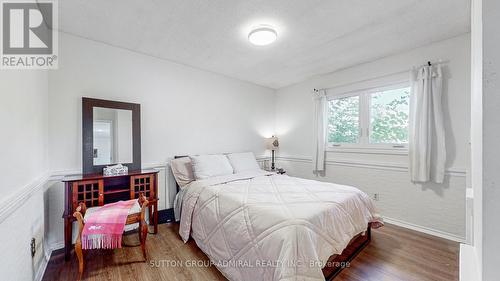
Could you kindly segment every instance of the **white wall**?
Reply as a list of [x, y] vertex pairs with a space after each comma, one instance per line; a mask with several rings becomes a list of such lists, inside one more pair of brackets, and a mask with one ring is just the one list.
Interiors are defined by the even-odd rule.
[[[47, 135], [48, 131], [48, 79], [46, 71], [8, 70], [0, 70], [0, 145], [1, 149], [0, 174], [2, 181], [0, 188], [1, 197], [0, 202], [0, 252], [2, 256], [0, 267], [0, 276], [8, 276], [16, 280], [32, 280], [43, 268], [45, 263], [43, 246], [45, 219], [45, 210], [43, 204], [44, 189], [43, 184], [46, 179], [48, 167]], [[38, 245], [36, 254], [33, 259], [30, 254], [30, 241], [33, 236]]]
[[[264, 153], [264, 137], [272, 136], [274, 123], [274, 90], [249, 83], [118, 48], [66, 34], [60, 34], [59, 69], [49, 74], [49, 108], [49, 136], [50, 168], [54, 171], [81, 171], [81, 96], [141, 103], [142, 157], [143, 166], [163, 165], [175, 155], [240, 151], [253, 151], [257, 156]], [[55, 182], [49, 190], [50, 228], [50, 243], [59, 247], [63, 237], [63, 222], [61, 218], [64, 200], [62, 184]], [[159, 191], [161, 208], [169, 208], [174, 197], [175, 187], [167, 172], [167, 178], [160, 179], [168, 183], [168, 188]]]
[[498, 28], [500, 23], [500, 2], [495, 0], [482, 0], [482, 17], [483, 21], [482, 32], [483, 61], [482, 110], [482, 210], [482, 272], [484, 281], [489, 281], [498, 280], [500, 272], [499, 266], [500, 262], [500, 241], [499, 239], [500, 227], [498, 215], [500, 214], [500, 150], [498, 146], [500, 142], [500, 128], [499, 124], [500, 100], [500, 36]]
[[500, 259], [498, 252], [500, 248], [498, 216], [500, 212], [500, 197], [499, 186], [500, 178], [499, 169], [500, 165], [498, 144], [500, 140], [500, 131], [498, 120], [498, 114], [500, 110], [500, 89], [498, 73], [500, 72], [500, 36], [498, 32], [500, 5], [499, 1], [489, 0], [472, 0], [472, 91], [471, 114], [471, 166], [473, 213], [473, 229], [474, 237], [472, 245], [462, 245], [460, 255], [461, 262], [460, 273], [461, 280], [480, 280], [489, 281], [498, 280], [500, 270], [498, 266]]
[[[60, 34], [60, 69], [49, 73], [0, 71], [0, 95], [9, 102], [0, 104], [2, 160], [0, 170], [4, 181], [0, 188], [3, 193], [18, 196], [16, 190], [34, 189], [23, 206], [10, 213], [2, 212], [6, 203], [0, 204], [0, 240], [11, 243], [0, 243], [0, 253], [14, 253], [0, 264], [0, 272], [6, 276], [15, 276], [20, 280], [30, 280], [43, 265], [42, 247], [33, 261], [29, 255], [29, 240], [35, 236], [39, 241], [44, 239], [54, 248], [61, 247], [63, 238], [63, 187], [58, 181], [51, 181], [46, 188], [42, 186], [47, 173], [81, 171], [81, 96], [141, 103], [142, 117], [142, 161], [145, 166], [163, 165], [175, 154], [228, 152], [250, 150], [259, 155], [264, 153], [263, 138], [278, 132], [281, 145], [279, 165], [283, 166], [293, 175], [312, 177], [310, 160], [312, 108], [310, 92], [312, 88], [332, 87], [396, 72], [428, 60], [447, 59], [446, 72], [449, 78], [446, 84], [445, 106], [448, 128], [449, 161], [447, 165], [450, 172], [444, 185], [413, 186], [408, 180], [405, 156], [339, 154], [329, 153], [327, 177], [319, 179], [356, 185], [370, 193], [381, 193], [381, 200], [378, 204], [383, 214], [394, 219], [458, 237], [464, 236], [464, 211], [465, 169], [468, 160], [466, 147], [469, 122], [469, 36], [463, 36], [309, 80], [277, 91], [276, 98], [273, 90], [218, 75], [65, 34]], [[173, 193], [172, 179], [163, 171], [160, 186], [168, 186], [161, 192], [163, 208], [170, 207], [169, 189]], [[48, 163], [47, 150], [51, 158]]]
[[2, 181], [0, 192], [4, 198], [16, 192], [18, 187], [27, 185], [47, 171], [47, 121], [48, 107], [47, 102], [48, 94], [47, 73], [42, 71], [0, 70], [0, 126], [1, 130], [0, 145], [2, 149], [2, 157], [4, 161], [0, 161], [0, 170]]
[[361, 154], [357, 153], [327, 153], [327, 167], [326, 176], [318, 179], [354, 185], [370, 194], [379, 193], [381, 199], [377, 203], [383, 215], [397, 222], [460, 240], [465, 238], [465, 205], [466, 171], [469, 155], [468, 147], [470, 119], [470, 36], [467, 34], [395, 55], [326, 75], [314, 77], [301, 83], [278, 90], [276, 100], [276, 132], [280, 139], [279, 164], [287, 169], [291, 175], [313, 178], [311, 161], [312, 141], [312, 88], [324, 88], [363, 89], [373, 81], [380, 82], [384, 80], [399, 79], [412, 66], [424, 64], [429, 60], [434, 61], [442, 60], [446, 62], [444, 66], [445, 77], [443, 102], [444, 106], [447, 146], [447, 172], [446, 182], [441, 185], [433, 184], [417, 185], [410, 182], [407, 167], [408, 155]]
[[469, 223], [467, 226], [467, 232], [472, 234], [472, 239], [466, 244], [462, 244], [460, 250], [460, 280], [467, 281], [471, 281], [482, 280], [482, 267], [483, 243], [482, 239], [483, 225], [483, 208], [482, 204], [483, 198], [482, 190], [483, 182], [483, 129], [483, 42], [482, 19], [482, 0], [473, 0], [471, 7], [471, 147], [470, 176], [471, 180], [467, 195], [467, 205], [468, 209], [467, 216]]
[[81, 169], [81, 100], [82, 96], [141, 103], [142, 150], [142, 163], [164, 163], [170, 157], [176, 154], [195, 153], [208, 153], [226, 151], [251, 150], [259, 154], [264, 150], [262, 134], [272, 134], [273, 122], [273, 90], [151, 57], [61, 33], [60, 40], [60, 65], [58, 71], [52, 71], [49, 76], [50, 124], [49, 128], [50, 150], [50, 166], [52, 170]]

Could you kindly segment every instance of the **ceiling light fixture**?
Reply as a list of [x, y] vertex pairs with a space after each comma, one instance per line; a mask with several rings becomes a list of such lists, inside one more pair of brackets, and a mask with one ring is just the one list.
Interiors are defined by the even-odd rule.
[[254, 45], [259, 46], [263, 46], [268, 45], [276, 41], [277, 37], [277, 33], [273, 28], [266, 26], [259, 26], [251, 31], [248, 36], [248, 40]]

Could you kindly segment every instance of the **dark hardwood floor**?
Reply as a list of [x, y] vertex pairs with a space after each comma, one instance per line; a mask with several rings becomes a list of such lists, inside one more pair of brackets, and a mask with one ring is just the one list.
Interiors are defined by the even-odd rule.
[[[435, 281], [458, 280], [458, 261], [459, 247], [457, 243], [388, 224], [380, 229], [374, 230], [371, 243], [352, 261], [349, 268], [344, 269], [335, 279], [335, 281], [386, 281], [393, 280], [416, 281]], [[191, 239], [189, 243], [184, 244], [177, 233], [178, 228], [177, 224], [165, 224], [159, 226], [159, 231], [157, 235], [148, 235], [147, 247], [150, 260], [145, 263], [142, 259], [140, 247], [125, 247], [121, 249], [98, 251], [88, 251], [85, 258], [86, 264], [83, 280], [206, 280], [226, 280], [214, 266], [206, 267], [208, 259]], [[64, 262], [64, 254], [62, 252], [53, 254], [46, 270], [43, 280], [77, 280], [78, 274], [78, 265], [74, 254], [70, 262]], [[137, 234], [129, 234], [123, 239], [128, 245], [138, 244]]]

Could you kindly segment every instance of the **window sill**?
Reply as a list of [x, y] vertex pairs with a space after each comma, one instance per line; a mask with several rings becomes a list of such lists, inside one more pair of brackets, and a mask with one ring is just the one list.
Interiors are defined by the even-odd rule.
[[365, 154], [372, 154], [395, 155], [408, 155], [408, 148], [406, 147], [401, 148], [385, 147], [351, 147], [331, 146], [327, 146], [326, 151], [329, 152], [350, 153]]

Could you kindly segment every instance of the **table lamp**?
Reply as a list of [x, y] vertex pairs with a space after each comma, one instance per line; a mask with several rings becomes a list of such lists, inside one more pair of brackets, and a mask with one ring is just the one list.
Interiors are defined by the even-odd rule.
[[274, 136], [271, 136], [273, 137], [267, 139], [266, 146], [267, 149], [271, 150], [272, 155], [271, 170], [275, 170], [275, 151], [278, 150], [279, 144], [278, 138]]

